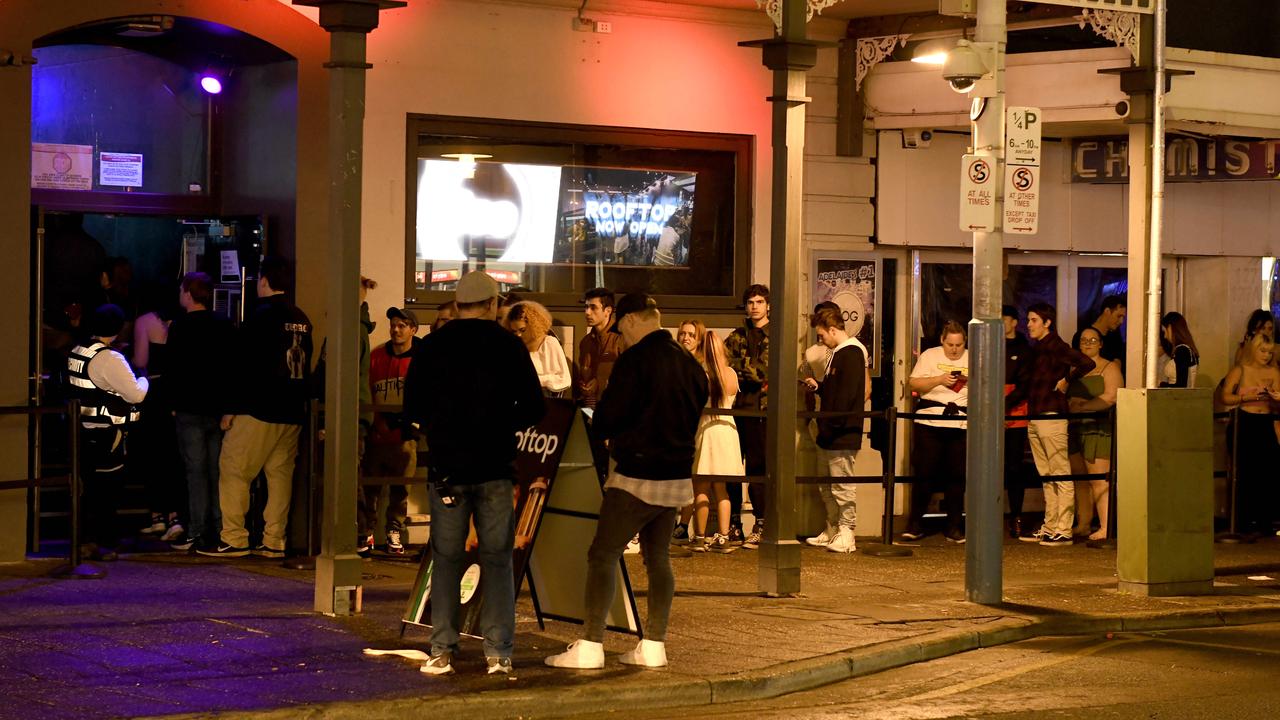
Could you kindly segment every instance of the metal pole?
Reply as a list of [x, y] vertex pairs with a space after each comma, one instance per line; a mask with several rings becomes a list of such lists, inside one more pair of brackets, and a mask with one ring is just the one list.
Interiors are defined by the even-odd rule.
[[882, 485], [884, 496], [882, 526], [882, 543], [865, 545], [860, 549], [863, 554], [878, 557], [909, 557], [914, 553], [909, 548], [894, 545], [892, 540], [893, 524], [893, 512], [895, 496], [897, 445], [897, 409], [891, 406], [883, 412], [887, 425], [886, 446], [882, 453]]
[[[35, 288], [34, 299], [33, 328], [40, 328], [43, 321], [44, 303], [45, 229], [45, 210], [41, 205], [36, 212], [36, 262], [33, 280]], [[43, 415], [30, 415], [29, 428], [32, 439], [28, 465], [29, 469], [28, 477], [38, 480], [42, 475], [42, 437]], [[40, 337], [32, 343], [33, 357], [30, 404], [35, 408], [41, 405], [44, 358], [43, 341]], [[41, 541], [41, 488], [38, 483], [31, 489], [32, 507], [31, 549], [39, 553]]]
[[1160, 335], [1161, 301], [1162, 288], [1161, 267], [1165, 166], [1165, 131], [1164, 114], [1166, 71], [1165, 62], [1166, 24], [1166, 0], [1156, 0], [1154, 16], [1154, 50], [1155, 82], [1153, 92], [1150, 227], [1150, 253], [1148, 257], [1148, 283], [1146, 301], [1148, 324], [1146, 330], [1145, 367], [1145, 386], [1152, 389], [1159, 386], [1157, 362]]
[[[970, 367], [966, 477], [966, 598], [972, 602], [990, 604], [1002, 602], [1003, 491], [1004, 333], [1001, 319], [1003, 268], [1002, 231], [973, 233], [973, 318], [969, 324], [969, 351]], [[972, 127], [974, 152], [992, 154], [995, 166], [993, 195], [997, 200], [997, 217], [1002, 217], [1005, 132], [1004, 64], [1006, 36], [1006, 8], [1004, 0], [978, 0], [975, 42], [994, 44], [994, 89]]]
[[80, 468], [80, 426], [79, 422], [80, 408], [80, 400], [73, 400], [68, 404], [70, 473], [68, 480], [69, 496], [70, 550], [69, 561], [72, 574], [82, 561], [80, 538], [80, 503], [81, 499]]
[[328, 311], [328, 351], [325, 395], [324, 494], [321, 510], [321, 547], [316, 566], [315, 610], [332, 614], [353, 614], [361, 576], [361, 562], [355, 547], [358, 445], [359, 305], [361, 184], [366, 36], [364, 32], [330, 31], [329, 93], [329, 126], [330, 222], [327, 305]]
[[772, 306], [776, 309], [770, 321], [768, 431], [766, 450], [769, 499], [763, 540], [759, 553], [758, 581], [760, 590], [770, 595], [794, 595], [800, 591], [800, 547], [795, 534], [795, 480], [798, 379], [797, 363], [800, 299], [799, 264], [802, 224], [804, 140], [806, 111], [806, 72], [816, 64], [816, 45], [806, 40], [806, 0], [783, 0], [781, 37], [764, 45], [764, 64], [773, 71], [772, 116], [772, 204], [770, 278]]

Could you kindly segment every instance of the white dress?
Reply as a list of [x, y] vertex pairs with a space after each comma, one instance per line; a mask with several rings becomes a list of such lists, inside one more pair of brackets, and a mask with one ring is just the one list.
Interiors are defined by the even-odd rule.
[[[745, 468], [734, 417], [725, 415], [702, 415], [697, 432], [694, 468], [695, 475], [745, 475]], [[732, 408], [736, 394], [723, 398], [721, 405], [722, 410]], [[707, 407], [711, 406], [709, 400]]]

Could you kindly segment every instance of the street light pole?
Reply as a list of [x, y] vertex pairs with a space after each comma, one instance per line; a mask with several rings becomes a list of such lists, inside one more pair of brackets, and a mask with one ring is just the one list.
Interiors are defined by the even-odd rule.
[[[1003, 465], [1002, 443], [1003, 437], [1004, 333], [1001, 319], [1004, 258], [1002, 231], [973, 232], [973, 317], [969, 323], [970, 380], [968, 398], [966, 524], [966, 598], [973, 603], [992, 604], [1002, 602]], [[975, 42], [980, 45], [992, 44], [995, 49], [990, 70], [994, 83], [980, 85], [987, 96], [973, 99], [972, 152], [991, 155], [998, 229], [1003, 218], [1005, 135], [1004, 67], [1006, 36], [1006, 0], [978, 0]]]

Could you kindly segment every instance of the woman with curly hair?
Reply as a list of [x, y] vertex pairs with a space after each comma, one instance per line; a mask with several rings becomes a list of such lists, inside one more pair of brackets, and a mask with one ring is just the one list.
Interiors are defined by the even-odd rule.
[[561, 397], [571, 384], [571, 373], [567, 359], [558, 339], [550, 332], [552, 321], [549, 311], [541, 304], [531, 301], [521, 301], [514, 304], [508, 312], [504, 321], [504, 327], [521, 339], [527, 348], [545, 394], [550, 397]]

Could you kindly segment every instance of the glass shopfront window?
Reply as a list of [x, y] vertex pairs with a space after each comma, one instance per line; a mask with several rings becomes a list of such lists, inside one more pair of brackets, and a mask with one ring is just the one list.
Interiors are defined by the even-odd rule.
[[449, 292], [462, 274], [476, 268], [490, 273], [505, 290], [524, 290], [554, 303], [570, 303], [591, 287], [606, 286], [620, 290], [643, 289], [652, 294], [705, 300], [734, 298], [745, 277], [750, 253], [749, 137], [442, 118], [413, 117], [407, 223], [410, 274], [406, 297], [427, 304]]

